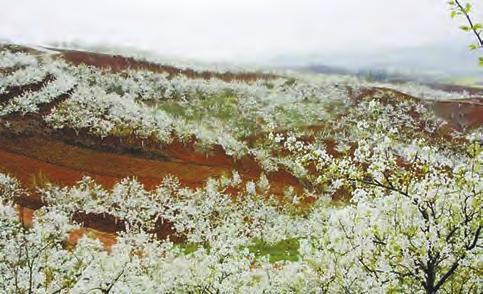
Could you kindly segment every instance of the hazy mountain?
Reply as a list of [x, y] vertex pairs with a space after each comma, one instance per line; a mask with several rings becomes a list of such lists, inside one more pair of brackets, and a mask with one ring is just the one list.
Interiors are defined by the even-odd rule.
[[302, 56], [279, 56], [269, 61], [272, 63], [282, 65], [292, 68], [296, 68], [324, 73], [345, 73], [374, 74], [378, 75], [382, 74], [398, 77], [409, 77], [416, 80], [447, 81], [455, 80], [476, 85], [483, 85], [483, 68], [478, 65], [478, 52], [469, 50], [464, 44], [436, 44], [428, 46], [393, 50], [392, 51], [325, 55], [314, 54]]

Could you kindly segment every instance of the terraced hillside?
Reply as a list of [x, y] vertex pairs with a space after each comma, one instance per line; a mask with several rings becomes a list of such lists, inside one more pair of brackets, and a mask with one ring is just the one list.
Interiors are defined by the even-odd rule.
[[[24, 290], [16, 277], [6, 274], [8, 265], [29, 276], [27, 285], [50, 292], [100, 290], [152, 292], [191, 292], [302, 291], [313, 288], [341, 292], [346, 286], [357, 292], [377, 287], [384, 291], [467, 288], [477, 292], [477, 276], [473, 270], [481, 251], [481, 184], [480, 175], [483, 116], [483, 93], [474, 88], [456, 93], [408, 84], [374, 84], [348, 76], [303, 75], [296, 73], [224, 72], [219, 70], [179, 68], [122, 56], [67, 50], [41, 50], [5, 44], [0, 49], [0, 192], [2, 199], [1, 225], [5, 232], [0, 248], [23, 248], [15, 254], [0, 269], [0, 284]], [[30, 247], [36, 248], [43, 261], [26, 268], [20, 265]], [[399, 228], [387, 228], [379, 222], [389, 223], [395, 215], [404, 222]], [[58, 257], [66, 250], [68, 256], [84, 256], [74, 270], [70, 257]], [[15, 206], [21, 229], [9, 212]], [[35, 266], [39, 276], [26, 274]], [[364, 225], [360, 232], [345, 230]]]

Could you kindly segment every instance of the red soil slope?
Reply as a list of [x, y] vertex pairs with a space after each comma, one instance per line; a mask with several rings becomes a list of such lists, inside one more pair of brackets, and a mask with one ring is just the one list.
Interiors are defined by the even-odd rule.
[[441, 101], [435, 102], [433, 106], [435, 111], [437, 115], [443, 118], [448, 122], [450, 126], [458, 130], [462, 130], [467, 128], [471, 129], [483, 126], [483, 97], [478, 99], [465, 100], [445, 101]]
[[[202, 186], [209, 177], [230, 176], [233, 169], [240, 170], [242, 178], [246, 180], [256, 180], [260, 175], [261, 169], [253, 160], [247, 159], [234, 162], [231, 166], [224, 161], [225, 154], [208, 156], [202, 161], [202, 154], [194, 156], [197, 160], [189, 161], [182, 157], [167, 161], [144, 158], [126, 154], [109, 153], [81, 147], [73, 146], [57, 140], [51, 140], [35, 137], [0, 137], [0, 168], [19, 178], [24, 185], [33, 189], [38, 182], [36, 178], [40, 175], [46, 181], [62, 185], [73, 185], [84, 176], [90, 176], [107, 188], [111, 187], [122, 179], [128, 177], [136, 178], [150, 190], [160, 184], [163, 178], [170, 175], [178, 177], [183, 185], [194, 188]], [[284, 188], [289, 185], [301, 190], [300, 184], [294, 177], [283, 171], [279, 171], [268, 175], [274, 194], [282, 194]], [[179, 152], [184, 148], [179, 146]]]
[[[168, 161], [149, 159], [126, 154], [109, 153], [67, 144], [61, 141], [36, 137], [15, 137], [1, 136], [0, 141], [0, 171], [6, 172], [18, 178], [26, 188], [30, 190], [32, 196], [18, 200], [20, 215], [25, 223], [29, 225], [32, 221], [32, 210], [40, 208], [43, 204], [35, 192], [37, 188], [47, 183], [54, 183], [60, 185], [73, 185], [84, 176], [89, 176], [104, 187], [109, 188], [122, 179], [128, 177], [134, 177], [150, 189], [160, 184], [164, 177], [170, 175], [176, 176], [180, 181], [182, 185], [194, 188], [202, 186], [209, 177], [229, 176], [237, 164], [231, 166], [223, 159], [227, 155], [211, 156], [213, 160], [205, 159], [211, 165], [203, 165], [202, 156], [198, 155], [192, 157], [194, 161], [184, 161], [179, 159]], [[82, 234], [87, 233], [100, 238], [108, 247], [114, 243], [117, 222], [101, 217], [89, 216], [80, 222], [86, 225], [84, 229], [76, 231], [70, 241], [74, 243]], [[282, 195], [284, 188], [289, 185], [295, 186], [296, 190], [300, 192], [301, 186], [294, 177], [283, 172], [267, 175], [271, 181], [271, 192], [277, 195]], [[244, 165], [246, 172], [240, 172], [243, 180], [256, 180], [260, 172], [260, 168], [251, 161], [252, 167]], [[174, 233], [170, 228], [165, 226], [155, 232], [164, 238]], [[178, 146], [178, 154], [182, 155], [189, 152], [182, 152], [182, 146]], [[232, 194], [236, 195], [238, 190], [230, 190]]]
[[262, 79], [266, 79], [266, 80], [275, 78], [275, 75], [253, 72], [238, 72], [240, 73], [205, 71], [197, 71], [188, 68], [184, 69], [173, 67], [175, 66], [163, 65], [139, 60], [132, 58], [115, 55], [72, 50], [66, 50], [54, 49], [61, 53], [61, 57], [69, 62], [76, 65], [83, 64], [100, 68], [109, 69], [115, 72], [126, 70], [126, 69], [145, 70], [156, 72], [165, 72], [172, 76], [175, 75], [184, 75], [190, 78], [197, 78], [208, 79], [215, 78], [230, 82], [235, 80], [246, 81], [254, 81]]

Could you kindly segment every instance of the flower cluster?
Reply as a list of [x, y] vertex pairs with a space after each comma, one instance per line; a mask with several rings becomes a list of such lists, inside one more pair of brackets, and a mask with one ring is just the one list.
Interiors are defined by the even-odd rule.
[[27, 66], [33, 66], [37, 65], [38, 61], [37, 61], [36, 57], [32, 56], [32, 55], [20, 52], [14, 53], [13, 53], [7, 50], [0, 52], [0, 68], [13, 68]]

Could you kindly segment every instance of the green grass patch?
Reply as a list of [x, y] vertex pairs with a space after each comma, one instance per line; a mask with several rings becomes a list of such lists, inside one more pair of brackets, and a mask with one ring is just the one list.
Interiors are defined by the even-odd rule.
[[171, 115], [179, 117], [185, 117], [185, 108], [176, 101], [175, 100], [172, 100], [168, 101], [164, 101], [161, 103], [160, 103], [158, 107], [162, 110]]
[[163, 101], [158, 104], [158, 108], [172, 115], [180, 117], [193, 122], [200, 121], [208, 117], [216, 117], [223, 121], [229, 121], [241, 115], [237, 109], [238, 98], [234, 96], [215, 95], [217, 96], [209, 96], [190, 100], [189, 105], [183, 104], [175, 100]]
[[[274, 244], [270, 244], [261, 240], [256, 239], [251, 245], [247, 246], [243, 246], [240, 250], [244, 248], [248, 248], [250, 252], [254, 254], [257, 259], [262, 257], [269, 256], [269, 261], [272, 263], [280, 261], [298, 261], [299, 257], [299, 243], [298, 239], [291, 239], [283, 240], [279, 242]], [[191, 254], [195, 252], [202, 247], [209, 251], [210, 250], [209, 246], [197, 243], [181, 243], [174, 246], [179, 248], [183, 254], [187, 255]]]
[[269, 256], [269, 261], [273, 263], [273, 262], [284, 261], [298, 261], [299, 257], [299, 241], [296, 239], [287, 239], [274, 244], [270, 244], [261, 240], [254, 241], [252, 245], [248, 246], [249, 251], [255, 254], [256, 258], [259, 258], [265, 256]]
[[199, 248], [203, 247], [207, 248], [207, 246], [203, 246], [203, 244], [195, 243], [181, 243], [174, 245], [174, 246], [180, 249], [183, 254], [188, 255], [193, 253], [199, 249]]

